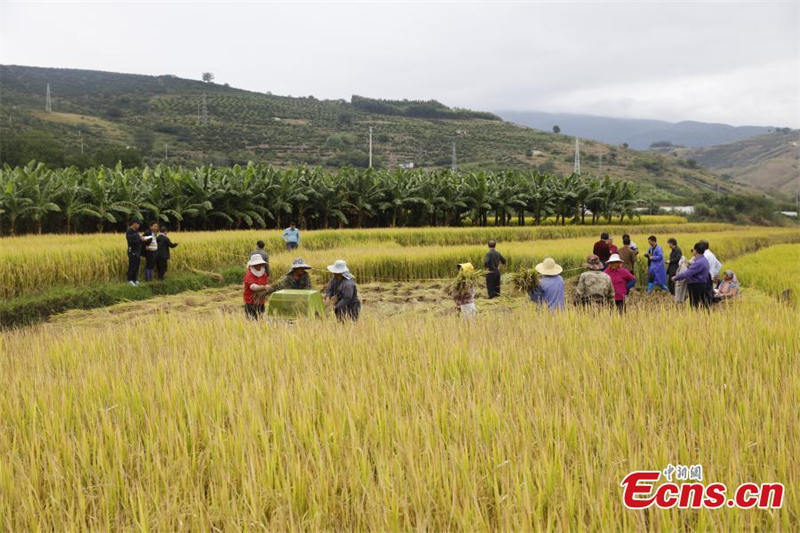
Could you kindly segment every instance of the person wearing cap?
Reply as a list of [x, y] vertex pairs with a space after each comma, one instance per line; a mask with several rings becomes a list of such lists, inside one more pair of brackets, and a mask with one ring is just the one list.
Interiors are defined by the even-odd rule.
[[610, 254], [609, 240], [610, 236], [607, 232], [603, 232], [600, 236], [600, 240], [595, 243], [593, 247], [593, 254], [600, 258], [600, 262], [604, 262], [609, 258]]
[[564, 270], [561, 266], [557, 264], [553, 258], [548, 257], [534, 267], [541, 276], [538, 286], [529, 294], [531, 301], [541, 304], [546, 304], [550, 312], [564, 308], [564, 284], [563, 279], [560, 274]]
[[607, 266], [605, 273], [611, 280], [614, 292], [614, 301], [616, 306], [620, 313], [624, 313], [625, 299], [628, 291], [628, 287], [631, 282], [635, 283], [635, 276], [629, 271], [623, 267], [623, 261], [618, 254], [612, 254], [607, 262]]
[[265, 249], [265, 244], [263, 240], [259, 240], [256, 244], [257, 248], [249, 254], [251, 255], [257, 254], [261, 256], [266, 262], [266, 266], [265, 266], [268, 277], [271, 275], [268, 252]]
[[357, 320], [360, 313], [361, 304], [354, 278], [350, 272], [344, 260], [337, 260], [331, 265], [327, 266], [328, 271], [332, 272], [333, 276], [325, 290], [325, 298], [330, 299], [334, 301], [334, 312], [337, 318], [341, 321], [348, 319]]
[[702, 307], [708, 309], [709, 303], [707, 296], [706, 289], [709, 277], [709, 265], [708, 261], [703, 254], [705, 247], [702, 242], [697, 242], [692, 250], [693, 258], [688, 268], [685, 272], [677, 274], [673, 279], [676, 281], [686, 280], [688, 293], [691, 306], [695, 308]]
[[652, 293], [655, 286], [669, 293], [667, 284], [666, 273], [664, 262], [664, 254], [659, 244], [658, 246], [656, 236], [652, 235], [648, 237], [649, 248], [645, 255], [649, 262], [648, 269], [648, 283], [647, 292]]
[[575, 303], [585, 305], [610, 305], [614, 298], [614, 289], [611, 278], [607, 274], [603, 272], [604, 266], [600, 259], [597, 255], [592, 254], [588, 256], [584, 265], [588, 270], [582, 273], [579, 277], [575, 295]]
[[489, 240], [488, 245], [489, 249], [484, 258], [484, 267], [486, 270], [486, 278], [488, 298], [491, 299], [500, 295], [501, 285], [501, 271], [502, 265], [506, 265], [507, 261], [496, 249], [496, 240]]
[[268, 286], [265, 291], [265, 296], [280, 290], [289, 289], [297, 290], [300, 289], [311, 289], [311, 284], [308, 272], [312, 267], [304, 262], [303, 258], [296, 258], [293, 261], [289, 271], [277, 282]]
[[153, 237], [144, 237], [138, 232], [142, 222], [136, 219], [132, 219], [129, 223], [126, 233], [127, 249], [129, 264], [127, 274], [127, 280], [130, 285], [134, 286], [138, 286], [138, 275], [139, 271], [143, 244], [150, 241]]
[[268, 284], [268, 277], [265, 266], [266, 262], [259, 254], [253, 254], [247, 264], [247, 269], [243, 280], [245, 313], [248, 318], [257, 319], [261, 317], [265, 310], [265, 294]]
[[[467, 292], [463, 293], [454, 292], [452, 296], [459, 313], [463, 317], [467, 318], [475, 316], [477, 313], [477, 308], [475, 302], [476, 292], [474, 287], [470, 287]], [[458, 275], [474, 272], [474, 267], [471, 262], [457, 264], [458, 270]]]

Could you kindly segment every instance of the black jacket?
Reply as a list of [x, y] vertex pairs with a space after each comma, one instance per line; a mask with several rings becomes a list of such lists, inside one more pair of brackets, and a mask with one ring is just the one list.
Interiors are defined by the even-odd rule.
[[156, 239], [157, 239], [158, 247], [156, 254], [156, 259], [170, 259], [170, 248], [175, 248], [179, 244], [171, 242], [167, 235], [159, 234]]
[[485, 269], [489, 272], [498, 272], [498, 268], [500, 264], [506, 265], [506, 260], [496, 249], [492, 248], [487, 253], [484, 259], [484, 265]]
[[336, 302], [334, 310], [337, 317], [349, 317], [357, 320], [360, 311], [361, 303], [358, 294], [357, 287], [353, 279], [333, 277], [326, 289], [326, 296], [336, 298]]
[[126, 237], [128, 248], [128, 253], [134, 255], [141, 255], [142, 247], [142, 241], [140, 236], [138, 232], [129, 226], [126, 232]]
[[676, 275], [679, 266], [680, 258], [682, 257], [682, 253], [681, 249], [676, 245], [671, 251], [667, 268], [667, 275], [672, 276]]

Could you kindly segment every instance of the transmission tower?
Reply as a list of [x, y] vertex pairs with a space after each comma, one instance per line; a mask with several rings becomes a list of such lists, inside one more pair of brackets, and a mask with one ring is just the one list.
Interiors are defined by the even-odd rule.
[[457, 168], [456, 144], [455, 141], [452, 141], [452, 159], [451, 170], [455, 172]]
[[203, 124], [207, 124], [208, 115], [207, 104], [206, 95], [204, 92], [202, 96], [201, 111], [201, 120]]
[[46, 92], [46, 98], [45, 111], [49, 113], [52, 112], [52, 103], [51, 96], [50, 85], [51, 84], [47, 83]]
[[576, 136], [575, 141], [575, 148], [574, 163], [574, 167], [573, 171], [576, 175], [581, 173], [580, 162], [579, 140]]

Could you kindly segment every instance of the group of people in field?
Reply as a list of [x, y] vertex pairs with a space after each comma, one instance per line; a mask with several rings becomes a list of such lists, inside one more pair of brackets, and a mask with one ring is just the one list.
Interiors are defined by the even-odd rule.
[[[708, 308], [712, 303], [738, 296], [740, 283], [732, 270], [722, 271], [722, 264], [710, 249], [708, 241], [700, 240], [693, 245], [690, 257], [685, 257], [675, 238], [668, 238], [669, 256], [665, 255], [654, 234], [648, 237], [648, 247], [643, 256], [647, 261], [647, 294], [659, 290], [671, 293], [676, 303], [683, 303], [688, 299], [693, 308]], [[622, 235], [622, 246], [618, 248], [609, 234], [604, 231], [583, 264], [586, 270], [579, 275], [574, 294], [575, 305], [615, 307], [623, 314], [626, 299], [637, 282], [635, 274], [639, 249], [627, 234]], [[256, 319], [264, 315], [266, 298], [274, 292], [285, 289], [312, 289], [312, 284], [308, 272], [313, 268], [301, 258], [295, 258], [288, 272], [272, 283], [268, 255], [263, 241], [258, 241], [247, 262], [243, 282], [244, 311], [248, 317]], [[168, 268], [170, 250], [178, 245], [169, 239], [167, 229], [154, 220], [144, 232], [140, 232], [141, 221], [132, 219], [126, 233], [129, 260], [127, 282], [137, 287], [141, 258], [145, 258], [145, 281], [163, 280]], [[356, 283], [345, 261], [340, 259], [326, 267], [333, 277], [323, 290], [324, 298], [332, 302], [335, 315], [339, 320], [358, 320], [361, 304]], [[530, 300], [553, 310], [564, 309], [565, 303], [563, 268], [551, 256], [534, 266], [540, 280], [529, 293]], [[497, 250], [495, 241], [490, 239], [483, 263], [488, 299], [497, 298], [501, 292], [501, 271], [507, 264], [506, 258]], [[476, 314], [475, 294], [474, 290], [452, 296], [461, 315], [470, 316]], [[300, 231], [292, 222], [281, 234], [288, 251], [296, 250], [300, 243]], [[464, 273], [475, 270], [471, 263], [460, 263], [457, 268]]]
[[[263, 241], [257, 241], [255, 250], [251, 253], [247, 263], [243, 281], [244, 310], [247, 317], [257, 319], [263, 316], [266, 308], [266, 300], [269, 295], [277, 291], [287, 289], [313, 289], [308, 271], [313, 268], [301, 258], [295, 258], [288, 271], [274, 283], [270, 283], [269, 257]], [[337, 260], [332, 264], [327, 266], [327, 270], [332, 273], [332, 278], [323, 291], [324, 298], [332, 303], [335, 316], [341, 321], [348, 320], [356, 321], [359, 317], [361, 304], [355, 280], [344, 260]], [[282, 234], [288, 250], [296, 250], [299, 245], [299, 232], [293, 224]]]
[[[732, 270], [722, 271], [722, 264], [710, 249], [708, 241], [702, 239], [693, 245], [691, 257], [685, 257], [675, 238], [667, 239], [670, 252], [667, 258], [654, 234], [648, 237], [648, 247], [643, 256], [647, 261], [647, 294], [660, 290], [670, 293], [676, 303], [683, 304], [688, 297], [691, 307], [708, 309], [712, 303], [735, 297], [739, 294], [739, 281]], [[620, 313], [624, 313], [626, 299], [637, 283], [635, 266], [640, 251], [628, 234], [622, 235], [622, 246], [618, 248], [609, 234], [603, 232], [583, 264], [585, 271], [579, 275], [574, 295], [574, 304], [585, 306], [614, 306]], [[563, 268], [550, 256], [534, 267], [540, 277], [537, 285], [529, 294], [530, 300], [553, 311], [565, 308], [564, 281], [562, 277]], [[484, 259], [484, 265], [488, 299], [499, 297], [501, 270], [508, 262], [496, 248], [496, 242], [492, 239], [488, 244], [489, 249]], [[476, 312], [474, 293], [454, 295], [456, 305], [463, 316], [473, 316]], [[459, 271], [473, 268], [470, 263], [458, 264]]]
[[157, 221], [152, 221], [144, 232], [140, 232], [141, 220], [134, 219], [130, 221], [126, 233], [128, 262], [127, 281], [131, 286], [139, 286], [138, 280], [142, 255], [145, 259], [145, 271], [144, 276], [146, 282], [153, 281], [155, 275], [159, 280], [163, 280], [167, 271], [170, 258], [170, 250], [179, 245], [170, 240], [167, 234], [167, 228], [161, 226]]

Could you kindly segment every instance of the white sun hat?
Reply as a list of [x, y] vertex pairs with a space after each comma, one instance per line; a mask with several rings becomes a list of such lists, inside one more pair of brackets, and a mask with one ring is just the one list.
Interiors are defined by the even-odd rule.
[[607, 264], [610, 263], [618, 263], [616, 262], [622, 263], [624, 262], [620, 257], [619, 255], [615, 253], [616, 254], [612, 254], [606, 262]]
[[340, 259], [335, 261], [332, 265], [328, 265], [327, 268], [331, 273], [338, 274], [345, 274], [350, 272], [345, 261]]
[[247, 264], [248, 267], [253, 266], [265, 264], [268, 264], [260, 254], [253, 254]]

